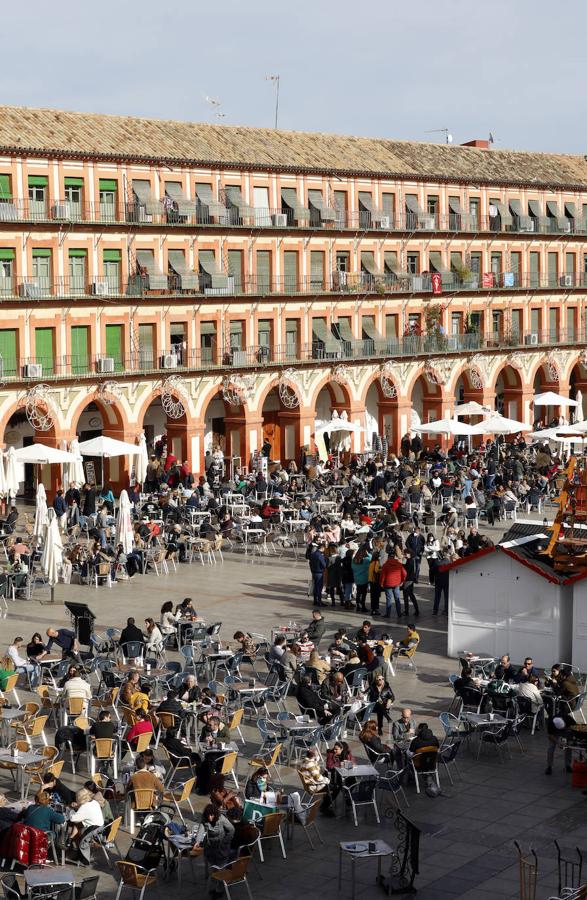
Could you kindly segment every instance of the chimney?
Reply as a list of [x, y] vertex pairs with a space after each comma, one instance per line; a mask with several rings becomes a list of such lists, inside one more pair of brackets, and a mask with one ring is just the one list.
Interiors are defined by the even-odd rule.
[[489, 140], [474, 139], [463, 143], [460, 145], [466, 147], [471, 147], [479, 149], [490, 149], [490, 144]]

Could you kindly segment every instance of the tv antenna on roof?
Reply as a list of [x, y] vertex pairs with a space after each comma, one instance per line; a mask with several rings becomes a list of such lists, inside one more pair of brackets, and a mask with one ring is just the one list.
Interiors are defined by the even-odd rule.
[[445, 134], [445, 144], [453, 144], [453, 136], [451, 132], [450, 132], [448, 128], [441, 128], [439, 129], [428, 130], [423, 133], [441, 133]]

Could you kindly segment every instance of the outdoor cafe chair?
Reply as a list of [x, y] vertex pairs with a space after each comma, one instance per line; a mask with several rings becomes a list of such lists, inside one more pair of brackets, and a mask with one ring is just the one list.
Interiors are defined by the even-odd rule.
[[504, 751], [507, 749], [507, 742], [512, 734], [512, 722], [509, 721], [498, 729], [482, 729], [479, 733], [479, 743], [477, 757], [479, 760], [483, 746], [494, 746], [499, 759], [503, 763], [502, 747]]
[[432, 746], [419, 748], [409, 762], [411, 771], [414, 777], [417, 793], [420, 793], [420, 778], [424, 779], [427, 777], [433, 778], [440, 790], [438, 767], [439, 748]]
[[229, 863], [222, 867], [211, 866], [210, 871], [210, 879], [223, 885], [227, 900], [229, 900], [232, 896], [230, 888], [235, 885], [244, 884], [248, 894], [249, 900], [254, 900], [247, 879], [247, 872], [252, 859], [252, 856], [242, 856], [233, 862]]
[[456, 740], [452, 743], [444, 743], [439, 750], [438, 759], [445, 768], [451, 784], [453, 784], [453, 780], [451, 775], [450, 768], [454, 768], [457, 775], [461, 778], [460, 772], [456, 763], [456, 758], [462, 742], [460, 740]]
[[378, 776], [377, 786], [379, 790], [390, 793], [398, 809], [401, 810], [402, 806], [399, 799], [399, 794], [403, 799], [405, 806], [409, 806], [409, 802], [405, 793], [402, 782], [405, 770], [389, 769]]

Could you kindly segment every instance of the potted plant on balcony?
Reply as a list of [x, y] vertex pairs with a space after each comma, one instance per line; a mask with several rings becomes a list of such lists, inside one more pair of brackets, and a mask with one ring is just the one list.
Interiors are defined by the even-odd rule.
[[444, 308], [442, 304], [436, 303], [431, 303], [426, 307], [425, 314], [425, 319], [427, 339], [427, 343], [430, 349], [439, 350], [446, 344], [446, 334], [442, 324], [442, 319]]
[[479, 284], [477, 274], [472, 271], [469, 266], [464, 263], [460, 264], [456, 264], [454, 267], [455, 272], [459, 280], [461, 287], [465, 289], [477, 289]]

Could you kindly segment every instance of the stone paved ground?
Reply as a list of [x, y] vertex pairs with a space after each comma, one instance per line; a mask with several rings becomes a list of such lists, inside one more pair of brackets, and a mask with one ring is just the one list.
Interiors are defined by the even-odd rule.
[[[542, 732], [533, 737], [524, 733], [525, 754], [513, 747], [511, 759], [502, 764], [488, 751], [479, 763], [472, 753], [464, 753], [458, 760], [460, 775], [451, 786], [445, 774], [441, 773], [442, 795], [434, 800], [408, 787], [409, 815], [437, 834], [422, 837], [419, 874], [416, 881], [421, 900], [512, 898], [519, 896], [518, 866], [512, 841], [517, 839], [526, 850], [532, 843], [539, 857], [538, 899], [547, 898], [557, 892], [555, 837], [566, 847], [587, 849], [587, 798], [571, 786], [558, 757], [552, 778], [544, 775], [546, 742]], [[273, 623], [310, 620], [306, 563], [272, 559], [247, 559], [226, 553], [224, 564], [181, 566], [176, 575], [139, 577], [110, 589], [60, 585], [55, 607], [34, 601], [11, 603], [8, 617], [0, 621], [0, 645], [5, 647], [17, 632], [27, 637], [35, 630], [68, 622], [61, 601], [71, 599], [87, 602], [98, 617], [99, 629], [119, 625], [127, 615], [156, 617], [163, 600], [193, 596], [197, 609], [208, 622], [223, 620], [222, 637], [231, 638], [236, 627], [269, 633]], [[383, 813], [379, 828], [369, 812], [362, 816], [357, 829], [345, 815], [319, 821], [325, 843], [312, 852], [303, 834], [297, 831], [285, 862], [274, 845], [268, 847], [261, 877], [253, 870], [250, 881], [255, 900], [288, 900], [302, 896], [325, 899], [350, 897], [350, 875], [345, 867], [342, 892], [338, 891], [338, 841], [382, 837], [395, 847], [397, 838], [392, 819]], [[446, 656], [446, 621], [431, 616], [430, 589], [421, 583], [422, 611], [419, 626], [422, 639], [418, 657], [418, 675], [402, 667], [393, 683], [398, 705], [410, 704], [418, 721], [427, 720], [439, 731], [435, 717], [449, 706], [451, 695], [446, 677], [456, 668]], [[206, 895], [202, 869], [197, 865], [194, 885], [187, 864], [180, 889], [175, 880], [161, 883], [150, 896], [185, 898]], [[369, 862], [357, 866], [357, 897], [384, 896], [374, 885], [375, 870]], [[340, 624], [358, 627], [358, 615], [325, 609], [329, 637]], [[112, 896], [115, 886], [113, 873], [101, 866], [100, 897]], [[245, 757], [256, 745], [257, 729], [247, 724]], [[293, 789], [300, 787], [293, 770], [283, 769], [284, 782]], [[403, 631], [393, 619], [390, 630], [395, 638]], [[248, 766], [242, 758], [238, 772], [244, 777]], [[121, 846], [126, 849], [130, 837], [123, 833]], [[66, 780], [75, 783], [66, 766]], [[240, 897], [243, 888], [235, 888], [234, 895]], [[362, 756], [360, 744], [351, 746]], [[202, 798], [197, 798], [197, 809], [202, 809]]]

